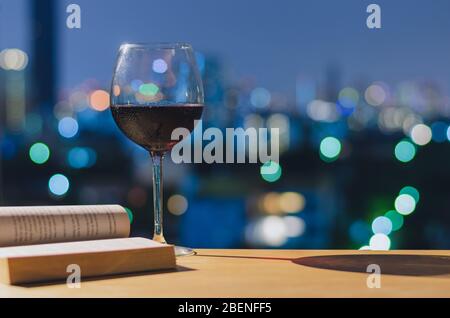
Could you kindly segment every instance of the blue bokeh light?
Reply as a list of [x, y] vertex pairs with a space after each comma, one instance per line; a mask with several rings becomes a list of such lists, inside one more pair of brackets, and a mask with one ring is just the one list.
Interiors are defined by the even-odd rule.
[[73, 138], [78, 133], [79, 127], [78, 122], [73, 118], [69, 117], [65, 117], [59, 121], [58, 128], [59, 134], [65, 138]]
[[48, 186], [51, 193], [57, 196], [61, 196], [67, 193], [70, 187], [70, 183], [67, 177], [61, 174], [55, 174], [49, 179]]

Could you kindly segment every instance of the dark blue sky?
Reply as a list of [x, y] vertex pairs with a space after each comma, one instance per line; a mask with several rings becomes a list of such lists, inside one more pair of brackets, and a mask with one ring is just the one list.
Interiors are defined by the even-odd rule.
[[[61, 51], [61, 69], [60, 84], [65, 87], [71, 87], [87, 78], [96, 78], [107, 87], [109, 82], [117, 48], [124, 41], [186, 41], [202, 52], [216, 55], [221, 58], [229, 71], [231, 78], [250, 76], [255, 78], [257, 85], [266, 87], [270, 89], [294, 94], [296, 77], [300, 74], [319, 80], [323, 79], [325, 68], [332, 62], [339, 65], [343, 74], [343, 85], [352, 83], [362, 77], [372, 80], [381, 80], [394, 84], [407, 79], [427, 78], [442, 82], [449, 90], [450, 68], [450, 0], [373, 0], [369, 1], [361, 0], [229, 0], [225, 1], [193, 0], [60, 0], [57, 10]], [[27, 0], [0, 0], [0, 48], [26, 45], [26, 40], [22, 40], [25, 33], [27, 13], [23, 13]], [[65, 27], [65, 7], [70, 3], [80, 4], [82, 11], [82, 30], [70, 30]], [[382, 9], [382, 30], [368, 30], [365, 23], [367, 17], [366, 8], [369, 3], [378, 3]]]

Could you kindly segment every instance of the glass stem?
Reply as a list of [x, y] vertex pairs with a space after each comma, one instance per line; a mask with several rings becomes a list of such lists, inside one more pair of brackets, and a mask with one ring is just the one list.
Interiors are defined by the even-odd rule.
[[166, 243], [165, 239], [163, 235], [163, 191], [162, 168], [164, 155], [159, 153], [153, 153], [152, 151], [151, 156], [153, 164], [153, 187], [154, 209], [154, 233], [153, 240], [162, 243]]

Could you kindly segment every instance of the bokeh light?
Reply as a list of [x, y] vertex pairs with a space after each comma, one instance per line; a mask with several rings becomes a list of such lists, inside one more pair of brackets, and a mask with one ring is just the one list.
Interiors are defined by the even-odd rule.
[[261, 206], [260, 204], [261, 210], [262, 210], [266, 213], [271, 214], [278, 214], [282, 212], [280, 206], [280, 199], [279, 201], [280, 194], [275, 192], [270, 192], [266, 194], [265, 194], [261, 201]]
[[372, 236], [370, 240], [369, 246], [371, 250], [389, 250], [391, 245], [391, 242], [388, 236], [384, 234], [378, 233]]
[[395, 148], [394, 152], [396, 159], [404, 163], [408, 162], [414, 159], [414, 158], [416, 154], [416, 149], [414, 145], [410, 142], [406, 140], [403, 140], [398, 143]]
[[121, 94], [121, 90], [120, 86], [116, 84], [116, 85], [113, 86], [113, 95], [117, 97], [118, 96]]
[[84, 147], [75, 147], [69, 151], [67, 159], [69, 164], [72, 168], [79, 169], [92, 167], [95, 164], [97, 156], [95, 151], [93, 149]]
[[402, 228], [402, 227], [404, 223], [404, 217], [396, 211], [394, 210], [389, 210], [385, 215], [385, 217], [389, 218], [391, 220], [392, 226], [392, 231], [397, 231]]
[[410, 186], [406, 186], [400, 190], [399, 194], [407, 194], [413, 197], [417, 205], [418, 201], [419, 203], [420, 198], [420, 194], [418, 190], [414, 187]]
[[286, 243], [287, 239], [287, 228], [286, 223], [282, 217], [276, 216], [266, 216], [262, 221], [260, 226], [261, 228], [261, 235], [266, 244], [274, 247], [278, 247]]
[[125, 210], [127, 213], [130, 223], [131, 225], [133, 222], [134, 218], [132, 210], [128, 208], [125, 208]]
[[261, 108], [263, 108], [268, 107], [271, 101], [271, 95], [269, 91], [267, 89], [263, 88], [255, 88], [251, 93], [250, 99], [251, 103], [254, 107]]
[[284, 216], [283, 219], [285, 223], [286, 231], [286, 236], [289, 237], [297, 237], [301, 236], [305, 232], [306, 226], [306, 225], [303, 219], [299, 217], [295, 216]]
[[282, 173], [282, 169], [279, 163], [278, 163], [274, 161], [268, 161], [262, 165], [260, 169], [260, 173], [263, 179], [268, 182], [275, 182], [280, 179]]
[[331, 103], [320, 100], [312, 100], [307, 106], [306, 111], [308, 116], [312, 119], [316, 121], [332, 123], [330, 122], [336, 122], [339, 118], [339, 113], [335, 103]]
[[148, 83], [144, 84], [141, 84], [139, 87], [139, 93], [146, 96], [154, 96], [159, 92], [159, 88], [156, 84], [152, 83]]
[[395, 203], [395, 208], [397, 212], [403, 215], [408, 215], [412, 213], [415, 209], [416, 205], [416, 201], [415, 200], [411, 195], [407, 194], [401, 194], [396, 198]]
[[29, 154], [30, 158], [34, 163], [39, 164], [43, 164], [48, 161], [48, 160], [50, 156], [50, 150], [48, 146], [46, 144], [42, 143], [35, 143], [30, 147]]
[[385, 101], [387, 97], [387, 95], [384, 89], [381, 85], [377, 84], [372, 84], [366, 89], [365, 94], [365, 98], [367, 103], [373, 106], [378, 106], [382, 105]]
[[5, 70], [20, 71], [24, 69], [25, 69], [28, 64], [28, 55], [23, 51], [19, 49], [5, 49], [0, 52], [0, 68], [3, 68]]
[[431, 126], [432, 133], [432, 137], [433, 141], [440, 143], [445, 142], [447, 139], [447, 130], [449, 126], [445, 123], [440, 121], [436, 122], [434, 122]]
[[70, 117], [64, 117], [59, 121], [58, 126], [58, 130], [61, 136], [65, 138], [72, 138], [78, 133], [78, 129], [79, 129], [78, 123], [74, 118]]
[[392, 232], [393, 227], [392, 223], [390, 219], [384, 216], [380, 216], [380, 217], [375, 218], [372, 223], [372, 230], [374, 234], [380, 233], [383, 234], [388, 235]]
[[336, 159], [339, 155], [342, 149], [341, 143], [337, 138], [333, 137], [326, 137], [321, 141], [320, 146], [320, 154], [324, 157], [331, 160]]
[[165, 60], [161, 59], [157, 59], [153, 61], [152, 68], [155, 73], [159, 73], [162, 74], [166, 72], [168, 68], [168, 66]]
[[175, 215], [181, 215], [183, 214], [187, 211], [188, 207], [188, 203], [187, 199], [183, 196], [178, 194], [174, 195], [173, 195], [168, 199], [167, 206], [169, 212]]
[[279, 205], [281, 210], [286, 213], [295, 213], [299, 212], [304, 209], [305, 204], [305, 200], [304, 196], [298, 193], [294, 192], [284, 192], [286, 193], [282, 193], [279, 197]]
[[346, 87], [340, 91], [338, 99], [340, 105], [346, 108], [353, 108], [357, 106], [359, 99], [359, 94], [357, 90], [351, 87]]
[[70, 185], [69, 181], [67, 177], [61, 174], [55, 174], [49, 179], [48, 186], [51, 193], [57, 196], [62, 196], [66, 194], [68, 192]]
[[95, 90], [90, 96], [90, 104], [93, 109], [97, 111], [105, 111], [110, 105], [110, 97], [109, 93], [103, 90]]
[[420, 146], [423, 146], [427, 144], [431, 141], [432, 137], [432, 132], [431, 128], [424, 124], [417, 124], [411, 129], [411, 133], [410, 133], [412, 141], [416, 144]]

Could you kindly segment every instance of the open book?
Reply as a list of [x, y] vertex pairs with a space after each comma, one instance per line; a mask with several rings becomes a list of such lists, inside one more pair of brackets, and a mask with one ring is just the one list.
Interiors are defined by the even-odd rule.
[[86, 206], [13, 207], [0, 207], [0, 282], [11, 284], [66, 279], [72, 272], [73, 268], [79, 269], [82, 278], [95, 276], [175, 268], [176, 264], [173, 245], [165, 245], [143, 238], [129, 238], [130, 232], [130, 225], [128, 214], [124, 208], [118, 205], [92, 205]]

